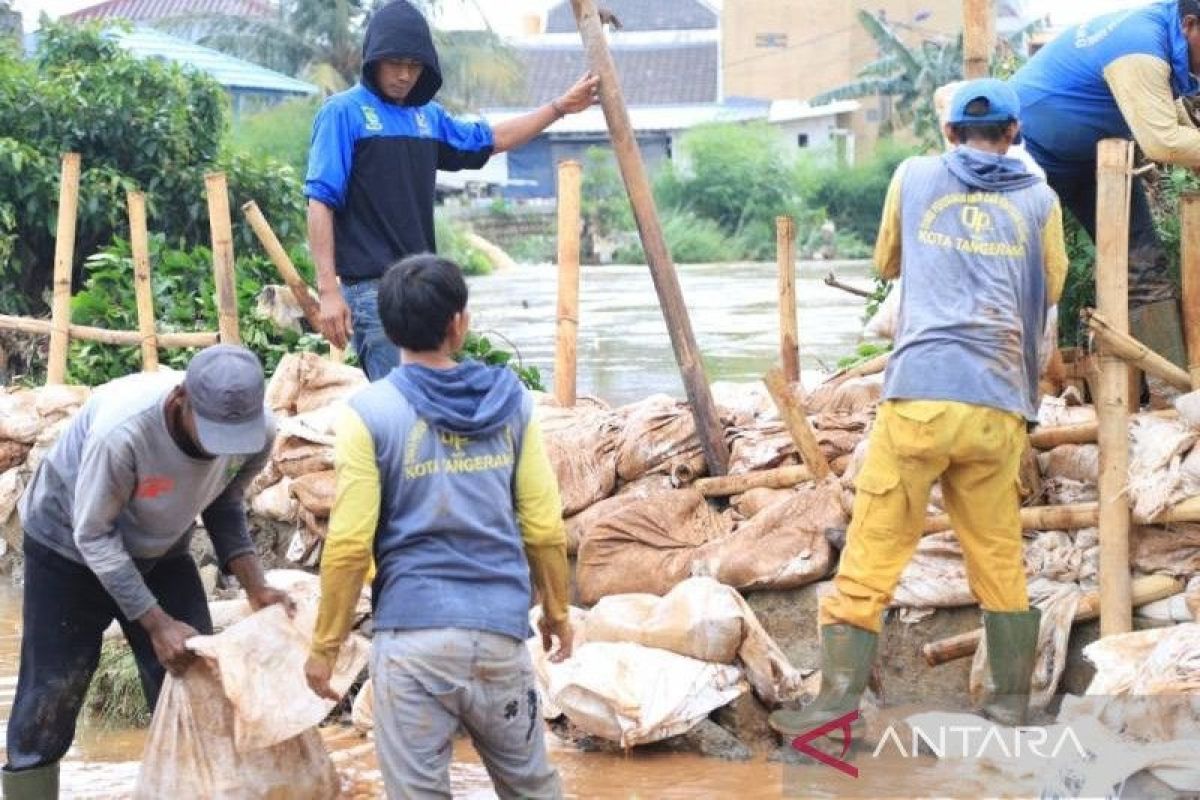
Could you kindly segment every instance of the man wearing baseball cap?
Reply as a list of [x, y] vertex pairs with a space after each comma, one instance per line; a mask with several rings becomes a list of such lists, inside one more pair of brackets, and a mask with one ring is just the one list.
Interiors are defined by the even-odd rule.
[[955, 148], [944, 155], [910, 158], [898, 167], [888, 191], [874, 261], [884, 279], [905, 275], [895, 342], [864, 466], [857, 475], [853, 517], [831, 593], [821, 599], [819, 613], [822, 642], [821, 686], [817, 699], [802, 711], [776, 711], [769, 719], [775, 731], [794, 737], [856, 710], [867, 684], [885, 611], [902, 572], [920, 542], [931, 485], [940, 480], [945, 507], [964, 553], [970, 587], [983, 610], [989, 668], [984, 713], [1001, 724], [1021, 725], [1025, 720], [1040, 614], [1029, 606], [1023, 565], [1018, 474], [1028, 423], [1036, 420], [1038, 393], [1038, 345], [1048, 308], [1061, 293], [1067, 264], [1058, 199], [1042, 179], [1005, 154], [1019, 132], [1020, 101], [1003, 82], [988, 79], [965, 83], [953, 97], [945, 133]]
[[222, 569], [237, 576], [253, 608], [289, 601], [285, 594], [268, 586], [249, 534], [243, 503], [243, 490], [266, 463], [274, 437], [274, 423], [264, 409], [264, 376], [258, 357], [243, 347], [220, 344], [197, 353], [184, 373], [152, 373], [121, 378], [97, 389], [41, 463], [21, 499], [19, 510], [25, 536], [23, 631], [17, 691], [7, 729], [7, 762], [2, 773], [4, 796], [10, 800], [57, 797], [58, 763], [71, 744], [85, 693], [98, 664], [103, 633], [115, 618], [133, 650], [147, 702], [154, 707], [166, 669], [181, 674], [194, 657], [184, 643], [194, 635], [212, 633], [207, 600], [189, 545], [195, 519], [200, 515]]

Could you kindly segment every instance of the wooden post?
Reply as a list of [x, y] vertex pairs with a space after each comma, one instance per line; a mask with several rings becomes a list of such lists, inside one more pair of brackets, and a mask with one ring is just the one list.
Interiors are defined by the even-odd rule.
[[780, 312], [780, 343], [781, 361], [784, 375], [787, 381], [794, 383], [801, 381], [799, 356], [796, 287], [795, 223], [791, 216], [778, 216], [776, 220], [777, 244], [777, 257], [779, 274]]
[[964, 27], [964, 77], [968, 80], [987, 77], [990, 72], [990, 61], [995, 49], [995, 14], [992, 0], [964, 0], [963, 5]]
[[1190, 193], [1184, 195], [1181, 201], [1181, 248], [1182, 310], [1190, 378], [1193, 389], [1200, 389], [1200, 194]]
[[205, 176], [205, 181], [209, 213], [219, 334], [222, 344], [240, 344], [235, 276], [235, 263], [227, 183], [224, 173], [210, 173]]
[[639, 147], [633, 132], [613, 59], [607, 45], [595, 0], [570, 0], [585, 47], [592, 72], [600, 78], [599, 94], [615, 154], [631, 203], [642, 243], [695, 420], [698, 434], [710, 475], [723, 475], [728, 469], [729, 454], [723, 430], [711, 392], [675, 268], [665, 241]]
[[65, 153], [62, 160], [53, 275], [51, 330], [46, 383], [51, 384], [61, 384], [65, 382], [69, 340], [71, 290], [81, 163], [81, 156], [77, 153]]
[[127, 193], [127, 201], [130, 229], [139, 333], [141, 337], [142, 372], [156, 371], [158, 367], [158, 348], [149, 261], [149, 249], [145, 202], [143, 192], [131, 191]]
[[764, 382], [787, 428], [804, 464], [815, 479], [822, 480], [832, 474], [831, 468], [823, 453], [819, 449], [815, 434], [804, 411], [792, 391], [791, 385], [779, 368], [772, 368], [764, 378]]
[[[255, 201], [251, 200], [241, 206], [243, 213], [267, 254], [293, 295], [310, 327], [315, 331], [321, 332], [320, 307], [309, 287], [297, 269]], [[342, 350], [331, 345], [329, 358], [339, 363], [345, 360]]]
[[554, 393], [560, 406], [569, 408], [576, 404], [577, 381], [577, 348], [580, 284], [581, 186], [582, 165], [576, 161], [563, 161], [558, 168], [557, 226], [558, 242], [558, 295], [556, 351], [554, 378]]
[[[1097, 407], [1098, 419], [1099, 475], [1098, 481], [1100, 558], [1099, 568], [1101, 636], [1130, 632], [1132, 624], [1131, 583], [1129, 556], [1130, 510], [1125, 488], [1128, 472], [1128, 404], [1129, 384], [1128, 367], [1111, 346], [1101, 341]], [[1132, 144], [1125, 140], [1107, 139], [1098, 144], [1096, 233], [1096, 292], [1098, 309], [1114, 331], [1127, 334], [1129, 326], [1128, 301], [1128, 237], [1132, 159]]]

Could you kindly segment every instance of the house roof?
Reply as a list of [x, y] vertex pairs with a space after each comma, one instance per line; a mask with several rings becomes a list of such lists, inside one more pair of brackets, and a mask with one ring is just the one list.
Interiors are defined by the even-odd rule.
[[[621, 81], [627, 104], [632, 105], [690, 104], [718, 102], [718, 44], [714, 42], [625, 46], [612, 45], [611, 50]], [[516, 106], [534, 107], [547, 103], [564, 92], [587, 70], [585, 53], [579, 44], [569, 46], [523, 46], [516, 50], [524, 65], [526, 84], [524, 102], [501, 102], [484, 99], [481, 107]]]
[[272, 6], [263, 0], [107, 0], [74, 12], [62, 15], [63, 20], [80, 21], [120, 18], [135, 21], [149, 21], [177, 17], [208, 14], [255, 17], [271, 16], [276, 13]]
[[138, 58], [159, 58], [204, 72], [226, 88], [301, 95], [318, 94], [318, 87], [261, 66], [150, 28], [138, 27], [128, 31], [111, 30], [104, 33]]
[[[603, 7], [613, 12], [626, 31], [714, 29], [718, 28], [718, 13], [708, 4], [700, 0], [604, 0]], [[546, 33], [577, 32], [577, 26], [569, 0], [562, 0], [547, 12]]]

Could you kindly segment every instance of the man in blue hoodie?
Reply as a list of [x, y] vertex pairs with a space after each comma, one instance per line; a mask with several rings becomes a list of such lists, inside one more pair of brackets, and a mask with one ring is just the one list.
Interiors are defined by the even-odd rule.
[[526, 645], [532, 582], [542, 602], [542, 643], [548, 652], [557, 638], [556, 662], [571, 655], [572, 636], [567, 603], [569, 577], [558, 487], [533, 414], [532, 398], [509, 369], [453, 360], [468, 333], [467, 286], [457, 265], [432, 255], [410, 257], [384, 274], [379, 290], [380, 313], [387, 336], [401, 351], [403, 364], [353, 397], [335, 435], [336, 492], [321, 567], [322, 597], [306, 674], [314, 692], [337, 700], [329, 686], [331, 668], [352, 624], [355, 605], [373, 558], [376, 569], [372, 590], [375, 629], [371, 663], [377, 748], [389, 798], [450, 797], [449, 770], [454, 736], [461, 724], [470, 735], [502, 798], [560, 798], [559, 778], [547, 759], [531, 661]]
[[903, 570], [920, 540], [931, 485], [940, 480], [945, 505], [963, 550], [970, 585], [983, 610], [989, 668], [984, 713], [1005, 725], [1021, 725], [1025, 719], [1040, 613], [1029, 608], [1022, 557], [1018, 471], [1026, 440], [1026, 422], [1036, 420], [1038, 393], [1038, 345], [1048, 308], [1060, 294], [1067, 265], [1058, 199], [1044, 182], [1005, 154], [1018, 132], [1019, 101], [1005, 83], [992, 79], [968, 82], [953, 97], [946, 134], [958, 147], [944, 155], [908, 159], [898, 168], [887, 194], [874, 262], [885, 279], [905, 275], [896, 339], [865, 464], [857, 476], [853, 517], [831, 594], [820, 601], [822, 664], [819, 697], [802, 711], [776, 711], [769, 719], [774, 730], [792, 737], [855, 712], [869, 677], [884, 613]]
[[[1022, 134], [1029, 152], [1045, 171], [1049, 185], [1094, 240], [1096, 221], [1096, 145], [1104, 138], [1135, 139], [1148, 159], [1200, 169], [1200, 132], [1177, 99], [1200, 92], [1195, 73], [1200, 72], [1200, 0], [1163, 0], [1148, 5], [1104, 15], [1067, 30], [1031, 58], [1009, 81], [1022, 105]], [[1169, 272], [1168, 259], [1158, 236], [1141, 178], [1132, 178], [1129, 265], [1130, 330], [1137, 339], [1181, 367], [1187, 367], [1176, 285]]]
[[481, 168], [493, 154], [519, 148], [563, 116], [582, 111], [592, 104], [599, 80], [586, 74], [560, 97], [535, 110], [492, 127], [485, 123], [456, 120], [433, 100], [443, 81], [428, 22], [407, 0], [394, 0], [371, 16], [364, 41], [361, 83], [326, 100], [314, 122], [306, 185], [309, 243], [316, 264], [323, 333], [337, 348], [351, 340], [364, 370], [372, 381], [384, 377], [398, 362], [398, 355], [381, 328], [377, 307], [378, 282], [386, 267], [407, 255], [436, 252], [434, 213], [436, 172]]

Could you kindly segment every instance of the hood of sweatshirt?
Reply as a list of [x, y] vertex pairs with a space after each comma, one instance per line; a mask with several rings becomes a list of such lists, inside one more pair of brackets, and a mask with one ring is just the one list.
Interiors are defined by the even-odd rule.
[[362, 83], [386, 102], [386, 98], [375, 83], [375, 63], [384, 58], [419, 60], [424, 66], [422, 74], [403, 102], [404, 106], [423, 106], [432, 100], [442, 85], [443, 80], [436, 50], [428, 23], [419, 10], [405, 0], [394, 0], [373, 14], [368, 23], [363, 46]]
[[1025, 188], [1042, 180], [1039, 176], [1029, 173], [1020, 160], [960, 145], [942, 156], [943, 162], [952, 173], [970, 187], [981, 191], [996, 192], [1007, 192]]
[[475, 437], [493, 434], [511, 421], [521, 408], [525, 391], [514, 372], [506, 367], [488, 366], [468, 358], [451, 369], [435, 369], [413, 364], [403, 365], [393, 370], [389, 377], [418, 415], [436, 428], [458, 434]]

